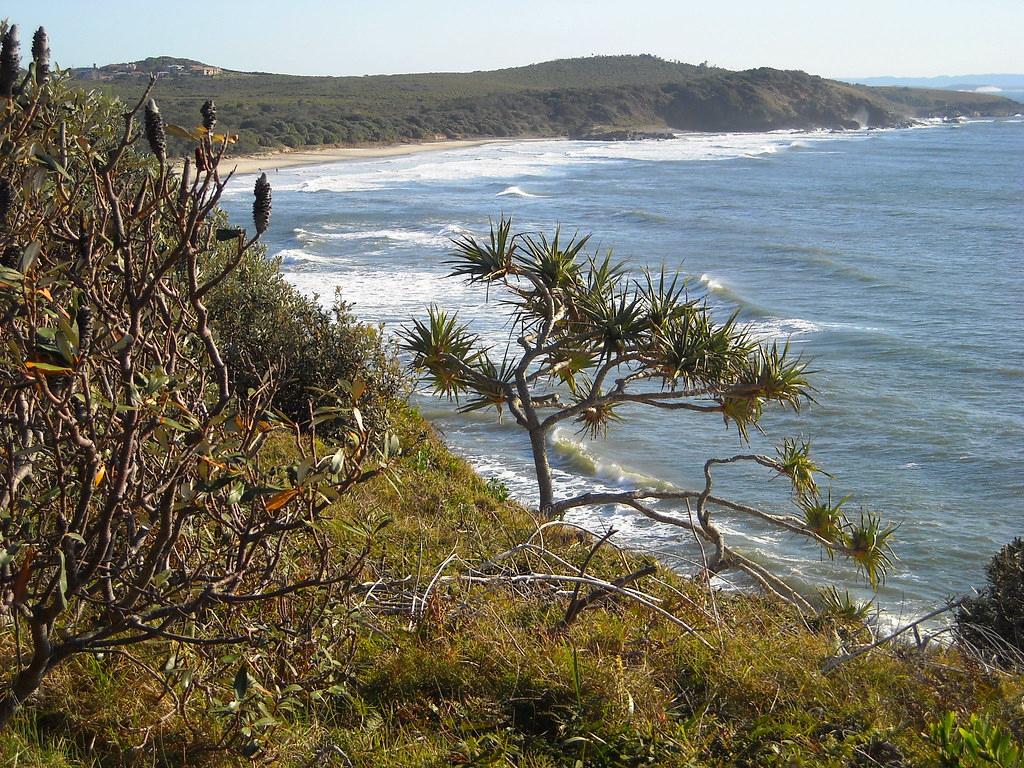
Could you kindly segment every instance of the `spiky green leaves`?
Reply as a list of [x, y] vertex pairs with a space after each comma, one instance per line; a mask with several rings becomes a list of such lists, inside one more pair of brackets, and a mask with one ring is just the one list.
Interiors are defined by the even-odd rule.
[[817, 619], [828, 619], [844, 624], [860, 624], [867, 620], [873, 604], [872, 601], [861, 602], [851, 597], [849, 590], [844, 590], [841, 594], [834, 585], [818, 591], [822, 603]]
[[[842, 508], [849, 497], [844, 497], [834, 504], [831, 500], [831, 492], [825, 499], [820, 499], [815, 496], [803, 496], [798, 499], [798, 504], [803, 514], [805, 527], [822, 539], [834, 545], [843, 544], [844, 532], [850, 526]], [[831, 547], [827, 547], [828, 555], [832, 555], [833, 551]]]
[[256, 180], [254, 188], [254, 198], [252, 214], [254, 224], [257, 234], [263, 234], [269, 225], [272, 207], [272, 197], [271, 186], [267, 178], [266, 173], [262, 173]]
[[47, 34], [43, 27], [39, 27], [33, 36], [32, 51], [32, 55], [35, 68], [35, 82], [40, 85], [44, 83], [49, 79], [50, 69], [50, 51]]
[[202, 118], [202, 125], [208, 131], [212, 131], [217, 121], [217, 113], [215, 104], [213, 100], [208, 100], [201, 106], [200, 111]]
[[619, 422], [623, 420], [616, 412], [616, 405], [609, 403], [594, 403], [596, 404], [582, 411], [574, 420], [579, 426], [578, 433], [586, 435], [593, 439], [606, 437], [609, 425], [613, 422]]
[[477, 337], [469, 332], [466, 325], [458, 323], [456, 314], [449, 314], [435, 307], [430, 307], [427, 323], [415, 318], [412, 327], [402, 329], [399, 334], [400, 346], [413, 354], [413, 366], [425, 372], [428, 380], [436, 394], [453, 399], [470, 386], [467, 372], [480, 356], [475, 351]]
[[452, 268], [451, 276], [465, 277], [469, 282], [489, 282], [501, 279], [512, 273], [514, 266], [514, 257], [517, 247], [516, 239], [510, 235], [511, 219], [502, 218], [497, 227], [491, 222], [488, 243], [484, 243], [469, 235], [461, 235], [451, 240], [454, 248], [453, 257], [448, 263]]
[[898, 526], [886, 526], [878, 515], [868, 512], [862, 512], [858, 523], [852, 524], [846, 533], [844, 543], [850, 556], [861, 567], [873, 589], [883, 582], [887, 573], [894, 564], [895, 556], [889, 544], [889, 540], [896, 530]]
[[757, 345], [740, 370], [734, 384], [725, 392], [721, 400], [723, 414], [727, 422], [733, 422], [746, 440], [750, 428], [759, 422], [765, 402], [774, 402], [798, 412], [805, 401], [813, 402], [813, 389], [808, 378], [808, 363], [800, 357], [791, 357], [788, 340], [781, 348], [777, 343]]
[[807, 441], [799, 441], [786, 437], [782, 446], [777, 449], [778, 461], [778, 471], [783, 475], [789, 478], [792, 485], [794, 494], [799, 498], [815, 498], [818, 494], [816, 475], [820, 474], [830, 477], [810, 456], [811, 444]]
[[507, 359], [503, 359], [500, 365], [495, 364], [487, 354], [483, 353], [472, 360], [469, 366], [472, 372], [467, 372], [465, 377], [470, 385], [474, 396], [462, 404], [459, 411], [468, 412], [494, 407], [501, 416], [504, 406], [508, 401], [508, 391], [514, 379], [514, 371]]
[[653, 352], [650, 362], [666, 386], [703, 387], [715, 389], [724, 389], [732, 385], [752, 349], [752, 345], [745, 333], [737, 326], [735, 314], [723, 323], [715, 323], [706, 306], [693, 305], [685, 310], [665, 306], [659, 311], [676, 316], [663, 326], [656, 326], [654, 331]]
[[561, 244], [561, 231], [556, 229], [553, 239], [549, 241], [544, 235], [524, 238], [525, 252], [517, 258], [521, 274], [539, 289], [550, 292], [569, 289], [577, 284], [581, 275], [582, 267], [580, 254], [589, 240], [589, 235], [578, 239], [574, 236], [566, 245]]
[[12, 25], [7, 30], [0, 42], [0, 97], [12, 98], [15, 94], [15, 84], [19, 75], [20, 63], [20, 47], [17, 25]]
[[150, 99], [145, 107], [144, 120], [144, 129], [146, 138], [150, 148], [161, 164], [166, 163], [166, 134], [163, 120], [155, 99]]

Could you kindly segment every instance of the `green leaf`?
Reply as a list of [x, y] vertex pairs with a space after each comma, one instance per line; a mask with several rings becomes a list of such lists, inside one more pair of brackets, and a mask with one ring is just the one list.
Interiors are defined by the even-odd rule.
[[233, 685], [236, 700], [239, 701], [243, 700], [250, 686], [250, 678], [248, 672], [247, 664], [244, 662], [240, 666], [234, 678]]
[[346, 455], [344, 449], [340, 449], [331, 457], [330, 469], [332, 474], [337, 474], [341, 472], [345, 465]]
[[166, 133], [185, 140], [194, 141], [200, 141], [202, 137], [197, 133], [176, 124], [165, 124], [164, 128]]
[[68, 583], [65, 556], [62, 550], [58, 550], [59, 562], [60, 560], [58, 581], [59, 589], [59, 593], [62, 607], [66, 607], [68, 603], [67, 599]]
[[25, 365], [29, 369], [36, 370], [44, 374], [63, 374], [70, 373], [72, 369], [65, 366], [61, 366], [37, 361], [27, 361]]
[[37, 241], [33, 241], [24, 249], [19, 265], [19, 270], [22, 274], [26, 274], [29, 270], [38, 256], [41, 252], [41, 244]]
[[36, 161], [52, 171], [57, 173], [69, 181], [73, 181], [70, 176], [62, 165], [57, 160], [37, 146], [34, 150], [33, 156]]

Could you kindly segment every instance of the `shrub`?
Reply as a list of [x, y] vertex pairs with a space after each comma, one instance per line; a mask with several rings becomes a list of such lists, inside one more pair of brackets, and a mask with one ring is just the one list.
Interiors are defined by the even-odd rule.
[[[0, 729], [56, 667], [71, 658], [116, 653], [140, 662], [129, 650], [145, 642], [148, 656], [163, 652], [166, 685], [213, 705], [226, 729], [222, 743], [253, 754], [260, 729], [272, 728], [279, 703], [324, 694], [343, 679], [353, 633], [346, 592], [368, 549], [369, 531], [328, 514], [338, 496], [373, 473], [374, 441], [358, 411], [329, 402], [319, 405], [318, 418], [345, 420], [345, 441], [329, 449], [274, 413], [274, 398], [287, 398], [273, 369], [264, 370], [256, 385], [240, 392], [211, 325], [209, 299], [225, 286], [239, 286], [235, 320], [246, 328], [239, 264], [255, 269], [258, 240], [270, 220], [270, 189], [264, 176], [256, 185], [253, 218], [256, 236], [228, 227], [216, 208], [225, 184], [217, 168], [230, 139], [208, 129], [166, 126], [148, 92], [129, 109], [95, 94], [69, 91], [60, 75], [42, 78], [45, 43], [32, 47], [35, 58], [27, 76], [20, 76], [15, 32], [1, 23], [0, 81], [10, 85], [0, 99], [0, 608]], [[191, 142], [195, 159], [175, 174], [166, 160], [168, 134]], [[155, 159], [135, 149], [147, 143]]]
[[293, 421], [308, 423], [320, 391], [333, 391], [346, 406], [354, 405], [351, 392], [353, 382], [360, 394], [359, 405], [368, 429], [381, 432], [388, 428], [389, 403], [404, 393], [407, 382], [390, 348], [383, 340], [378, 328], [358, 322], [339, 298], [329, 312], [316, 299], [304, 296], [280, 274], [280, 259], [267, 259], [263, 248], [253, 249], [244, 256], [238, 268], [209, 295], [209, 309], [226, 363], [230, 366], [234, 385], [242, 392], [258, 386], [267, 369], [277, 369], [281, 385], [273, 397], [272, 406]]
[[1020, 663], [1024, 656], [1024, 539], [1016, 538], [993, 557], [986, 568], [987, 584], [976, 596], [965, 599], [955, 613], [955, 633], [961, 642], [1003, 664]]

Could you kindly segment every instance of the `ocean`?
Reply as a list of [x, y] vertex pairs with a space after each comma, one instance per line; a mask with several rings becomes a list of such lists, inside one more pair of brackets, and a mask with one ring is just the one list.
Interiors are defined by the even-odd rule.
[[[735, 310], [760, 338], [787, 340], [812, 363], [818, 403], [797, 414], [771, 411], [761, 423], [767, 435], [751, 434], [751, 448], [769, 454], [785, 435], [809, 439], [819, 462], [832, 473], [832, 498], [851, 495], [846, 508], [852, 517], [869, 510], [900, 526], [892, 542], [899, 559], [876, 597], [852, 565], [803, 541], [738, 516], [716, 513], [730, 543], [808, 592], [830, 583], [877, 604], [891, 622], [914, 616], [984, 582], [984, 566], [999, 547], [1024, 531], [1024, 119], [1019, 117], [897, 130], [681, 135], [674, 140], [629, 142], [528, 141], [271, 172], [275, 215], [265, 241], [295, 286], [330, 302], [337, 287], [359, 317], [393, 332], [433, 304], [452, 309], [500, 349], [507, 341], [506, 309], [491, 296], [447, 276], [445, 261], [453, 235], [486, 231], [489, 219], [511, 215], [517, 230], [592, 234], [591, 249], [609, 250], [632, 268], [681, 270], [722, 317]], [[558, 497], [591, 489], [648, 486], [699, 488], [704, 459], [746, 449], [718, 417], [637, 410], [595, 442], [564, 427], [551, 436]], [[419, 392], [415, 401], [453, 449], [528, 504], [537, 498], [526, 434], [490, 413], [459, 414], [452, 405]], [[575, 510], [570, 519], [597, 531], [614, 525], [618, 543], [651, 551], [684, 573], [695, 569], [697, 556], [688, 534], [621, 508]], [[774, 511], [791, 511], [787, 483], [762, 470], [724, 469], [716, 474], [715, 492]], [[252, 176], [233, 181], [224, 204], [236, 221], [247, 221]], [[744, 587], [727, 576], [721, 585]]]

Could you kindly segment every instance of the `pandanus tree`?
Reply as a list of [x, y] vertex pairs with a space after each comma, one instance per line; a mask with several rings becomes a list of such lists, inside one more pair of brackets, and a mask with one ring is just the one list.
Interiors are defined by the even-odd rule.
[[[746, 440], [769, 405], [796, 410], [813, 398], [806, 360], [792, 354], [788, 344], [759, 342], [732, 316], [718, 321], [704, 299], [690, 297], [684, 278], [663, 272], [632, 275], [609, 256], [587, 255], [587, 237], [513, 233], [511, 219], [502, 218], [483, 241], [469, 234], [453, 240], [452, 274], [478, 286], [510, 307], [511, 335], [500, 358], [456, 316], [436, 307], [401, 332], [402, 344], [438, 394], [458, 400], [463, 411], [491, 408], [507, 412], [528, 434], [538, 483], [540, 511], [551, 518], [579, 506], [622, 504], [651, 518], [688, 529], [710, 548], [706, 566], [712, 573], [731, 567], [747, 572], [766, 589], [806, 608], [807, 601], [768, 570], [727, 545], [711, 509], [725, 508], [813, 540], [832, 554], [839, 551], [861, 565], [873, 586], [884, 576], [892, 557], [887, 541], [893, 531], [870, 513], [853, 523], [827, 493], [823, 499], [816, 480], [822, 472], [811, 457], [808, 443], [785, 439], [775, 456], [747, 453], [705, 462], [703, 489], [672, 491], [638, 489], [616, 493], [591, 493], [557, 499], [549, 459], [548, 437], [554, 427], [567, 422], [597, 438], [631, 406], [721, 418]], [[737, 463], [751, 463], [790, 479], [797, 510], [792, 514], [772, 513], [713, 495], [713, 471]], [[674, 512], [663, 509], [671, 501], [679, 508]]]
[[[230, 175], [219, 171], [229, 137], [213, 134], [213, 104], [202, 108], [203, 125], [188, 129], [165, 125], [148, 92], [129, 109], [97, 94], [67, 90], [62, 74], [50, 72], [45, 32], [36, 33], [29, 75], [20, 75], [16, 29], [3, 31], [0, 71], [0, 576], [0, 729], [57, 665], [81, 654], [126, 654], [140, 643], [156, 641], [173, 650], [163, 669], [168, 685], [207, 686], [198, 676], [205, 650], [234, 646], [242, 665], [229, 673], [225, 711], [234, 718], [258, 675], [264, 692], [326, 688], [341, 674], [349, 611], [342, 598], [366, 551], [357, 531], [349, 547], [325, 532], [327, 510], [343, 491], [366, 478], [375, 449], [357, 410], [324, 404], [312, 422], [345, 421], [341, 444], [331, 449], [269, 408], [279, 381], [270, 370], [258, 386], [235, 392], [206, 303], [258, 243], [271, 218], [271, 190], [264, 175], [254, 185], [253, 234], [228, 226], [217, 206]], [[293, 443], [294, 463], [276, 464], [261, 449], [276, 434]], [[167, 133], [189, 139], [192, 155], [173, 171], [167, 157]]]

